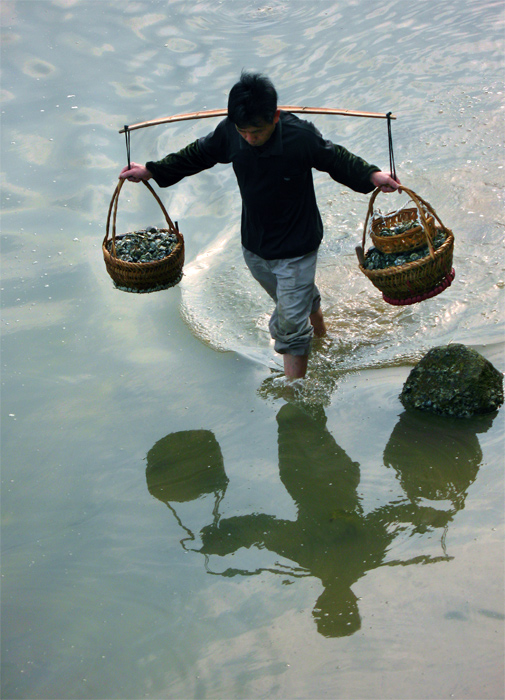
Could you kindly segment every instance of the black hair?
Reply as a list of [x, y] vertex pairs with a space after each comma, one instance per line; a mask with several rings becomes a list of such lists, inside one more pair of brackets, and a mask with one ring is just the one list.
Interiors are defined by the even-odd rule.
[[277, 93], [270, 79], [260, 74], [243, 72], [239, 81], [232, 88], [229, 94], [228, 105], [228, 118], [239, 128], [250, 126], [259, 126], [262, 122], [273, 123], [277, 107]]

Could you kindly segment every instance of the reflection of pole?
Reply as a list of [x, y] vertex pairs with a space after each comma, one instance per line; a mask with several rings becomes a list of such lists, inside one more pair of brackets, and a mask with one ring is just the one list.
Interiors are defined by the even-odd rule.
[[[126, 129], [130, 131], [142, 128], [168, 123], [205, 118], [218, 117], [223, 117], [227, 116], [227, 109], [214, 109], [170, 116], [125, 126], [119, 133], [125, 133]], [[319, 114], [324, 115], [337, 115], [358, 117], [379, 118], [388, 118], [388, 114], [382, 113], [330, 108], [324, 108], [288, 105], [279, 107], [280, 110], [295, 113]], [[396, 117], [389, 112], [389, 119], [396, 119]]]
[[[247, 569], [229, 568], [222, 572], [212, 571], [209, 566], [210, 558], [209, 554], [204, 553], [205, 565], [206, 573], [217, 576], [228, 577], [232, 577], [236, 575], [249, 576], [259, 575], [265, 572], [284, 575], [289, 575], [295, 578], [301, 578], [309, 576], [313, 576], [311, 572], [305, 568], [283, 565], [278, 562], [275, 563], [278, 568], [268, 567], [261, 567], [251, 571]], [[195, 552], [199, 550], [191, 550]]]

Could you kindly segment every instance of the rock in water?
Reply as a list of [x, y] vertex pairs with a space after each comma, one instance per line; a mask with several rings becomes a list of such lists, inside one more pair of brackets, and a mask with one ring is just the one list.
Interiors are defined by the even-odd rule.
[[441, 415], [459, 417], [467, 417], [478, 414], [485, 414], [497, 410], [504, 400], [503, 383], [503, 375], [486, 359], [476, 351], [461, 344], [452, 344], [431, 349], [409, 374], [399, 398], [404, 407], [427, 411]]

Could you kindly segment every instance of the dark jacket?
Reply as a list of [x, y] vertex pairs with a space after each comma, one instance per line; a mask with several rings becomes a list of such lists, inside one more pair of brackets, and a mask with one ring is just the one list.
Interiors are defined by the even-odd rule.
[[184, 177], [212, 167], [218, 163], [232, 163], [236, 175], [242, 198], [241, 237], [245, 248], [265, 259], [289, 258], [304, 255], [317, 249], [323, 237], [323, 225], [316, 201], [311, 168], [326, 172], [336, 181], [358, 192], [367, 193], [373, 191], [370, 175], [379, 169], [340, 146], [324, 139], [314, 125], [286, 112], [281, 112], [281, 116], [271, 137], [263, 147], [252, 147], [239, 135], [233, 123], [227, 118], [220, 122], [214, 131], [183, 149], [156, 162], [147, 162], [146, 166], [160, 187], [173, 185]]

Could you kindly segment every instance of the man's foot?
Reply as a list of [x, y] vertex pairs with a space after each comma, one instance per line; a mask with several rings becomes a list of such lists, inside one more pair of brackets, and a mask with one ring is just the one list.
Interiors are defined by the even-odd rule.
[[308, 317], [314, 330], [314, 335], [319, 338], [324, 337], [327, 331], [323, 315], [321, 308], [319, 309]]

